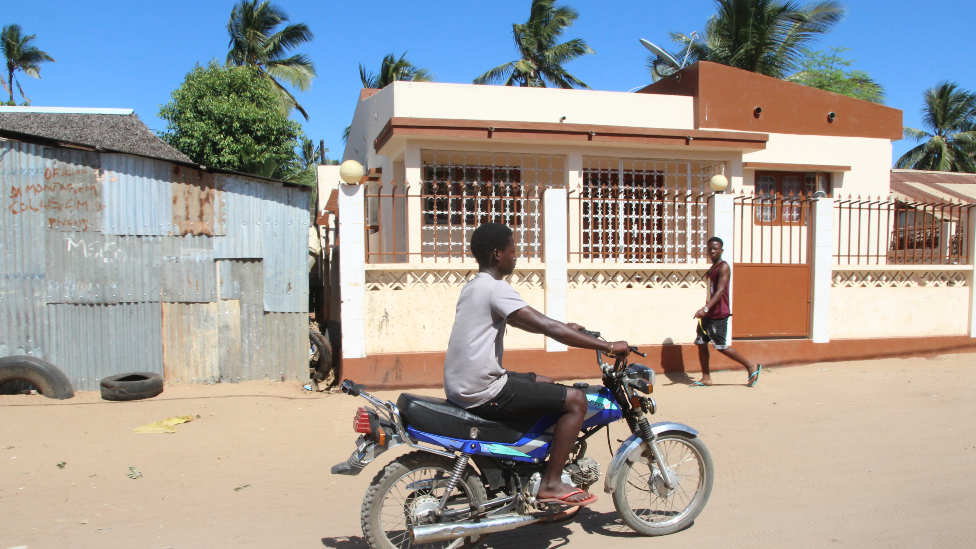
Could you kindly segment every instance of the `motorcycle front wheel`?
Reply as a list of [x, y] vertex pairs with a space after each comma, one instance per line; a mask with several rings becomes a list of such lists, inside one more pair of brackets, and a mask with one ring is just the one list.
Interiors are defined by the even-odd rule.
[[714, 474], [712, 460], [706, 447], [699, 438], [684, 433], [672, 432], [657, 436], [656, 443], [675, 483], [673, 489], [669, 489], [660, 471], [643, 444], [634, 447], [618, 474], [613, 499], [617, 512], [628, 526], [642, 535], [651, 536], [665, 535], [681, 530], [691, 524], [703, 509], [710, 495]]
[[[364, 535], [371, 549], [405, 549], [413, 546], [410, 537], [410, 528], [415, 525], [435, 523], [443, 521], [457, 522], [467, 520], [487, 498], [482, 481], [472, 468], [468, 466], [450, 496], [442, 515], [438, 517], [435, 512], [443, 495], [454, 466], [454, 460], [427, 452], [417, 451], [401, 456], [386, 466], [372, 481], [365, 495], [361, 512], [361, 520]], [[479, 542], [481, 537], [469, 537], [421, 545], [426, 549], [458, 549]]]

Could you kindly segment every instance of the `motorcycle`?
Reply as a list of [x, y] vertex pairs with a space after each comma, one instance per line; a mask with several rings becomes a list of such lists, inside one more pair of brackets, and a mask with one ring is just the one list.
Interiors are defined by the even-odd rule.
[[[354, 431], [360, 433], [356, 449], [347, 461], [331, 467], [332, 474], [357, 475], [386, 450], [404, 444], [414, 450], [388, 463], [372, 480], [362, 503], [361, 520], [364, 535], [371, 549], [403, 548], [413, 545], [454, 549], [475, 547], [490, 534], [536, 524], [556, 524], [572, 520], [582, 510], [538, 501], [537, 494], [547, 462], [552, 433], [558, 414], [535, 420], [487, 420], [443, 399], [402, 393], [396, 403], [382, 402], [353, 381], [344, 380], [340, 389], [348, 395], [364, 397], [372, 406], [359, 407], [353, 421]], [[649, 423], [646, 416], [655, 414], [657, 406], [652, 396], [655, 377], [652, 369], [617, 356], [613, 365], [603, 361], [603, 352], [595, 351], [604, 386], [573, 385], [585, 393], [588, 406], [582, 429], [561, 479], [585, 491], [600, 480], [600, 464], [586, 455], [588, 439], [608, 425], [623, 418], [633, 434], [620, 444], [607, 469], [603, 484], [624, 524], [646, 537], [670, 534], [689, 526], [704, 508], [714, 483], [711, 455], [692, 427], [674, 422]], [[602, 340], [599, 332], [583, 331]]]

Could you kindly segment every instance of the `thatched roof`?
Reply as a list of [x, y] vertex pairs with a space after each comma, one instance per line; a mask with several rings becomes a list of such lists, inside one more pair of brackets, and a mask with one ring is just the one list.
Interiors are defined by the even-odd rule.
[[190, 162], [189, 158], [160, 140], [130, 109], [77, 109], [14, 107], [0, 107], [0, 135], [6, 134], [14, 139], [19, 134], [108, 150], [181, 162]]

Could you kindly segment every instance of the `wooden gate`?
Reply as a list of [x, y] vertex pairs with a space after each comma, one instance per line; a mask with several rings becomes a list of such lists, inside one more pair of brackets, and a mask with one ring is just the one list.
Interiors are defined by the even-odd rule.
[[812, 200], [766, 189], [762, 189], [757, 185], [760, 194], [735, 198], [735, 226], [733, 254], [733, 338], [761, 338], [810, 337], [811, 270], [810, 262], [811, 254]]

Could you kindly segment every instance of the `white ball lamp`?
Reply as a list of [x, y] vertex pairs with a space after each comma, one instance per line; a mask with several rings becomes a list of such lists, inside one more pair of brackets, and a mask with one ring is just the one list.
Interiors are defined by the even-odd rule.
[[366, 172], [362, 164], [355, 160], [350, 159], [345, 161], [340, 165], [339, 174], [341, 180], [346, 184], [351, 185], [358, 184]]
[[709, 184], [711, 190], [717, 193], [725, 191], [728, 186], [728, 180], [725, 176], [721, 174], [717, 174], [710, 179]]

